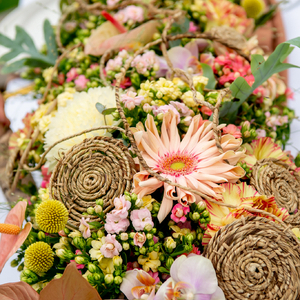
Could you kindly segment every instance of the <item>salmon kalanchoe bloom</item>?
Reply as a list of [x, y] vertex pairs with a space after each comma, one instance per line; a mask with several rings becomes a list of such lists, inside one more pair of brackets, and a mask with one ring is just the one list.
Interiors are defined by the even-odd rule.
[[[182, 141], [180, 141], [175, 115], [170, 111], [164, 117], [161, 129], [161, 136], [159, 136], [153, 117], [149, 114], [145, 124], [147, 131], [144, 131], [139, 124], [134, 132], [134, 135], [137, 145], [149, 167], [163, 177], [181, 185], [196, 190], [211, 197], [220, 198], [220, 194], [224, 189], [218, 183], [230, 182], [234, 183], [240, 178], [244, 176], [244, 170], [240, 167], [234, 165], [243, 157], [243, 152], [236, 152], [242, 143], [242, 139], [236, 139], [231, 135], [227, 134], [222, 136], [220, 142], [224, 152], [221, 154], [218, 149], [214, 138], [213, 127], [213, 123], [209, 121], [203, 121], [200, 115], [195, 116], [192, 121], [188, 131]], [[152, 193], [160, 187], [164, 187], [164, 193], [162, 203], [158, 215], [159, 222], [162, 222], [171, 210], [173, 206], [173, 200], [178, 200], [178, 202], [185, 206], [198, 201], [202, 200], [201, 197], [190, 192], [170, 185], [150, 176], [146, 170], [142, 170], [134, 176], [135, 193], [141, 198], [146, 195]], [[224, 125], [219, 126], [221, 129]]]

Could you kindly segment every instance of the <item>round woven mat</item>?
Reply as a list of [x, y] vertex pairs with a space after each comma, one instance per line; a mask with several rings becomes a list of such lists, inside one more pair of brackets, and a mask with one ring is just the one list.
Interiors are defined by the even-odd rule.
[[283, 300], [287, 299], [291, 300], [300, 298], [300, 243], [290, 229], [283, 230], [281, 225], [265, 218], [251, 216], [246, 218], [236, 221], [220, 229], [211, 240], [205, 250], [204, 256], [210, 259], [215, 267], [219, 285], [225, 295], [226, 299], [270, 299]]
[[[131, 191], [133, 179], [135, 172], [135, 165], [127, 147], [119, 140], [107, 137], [94, 137], [96, 138], [86, 139], [81, 143], [72, 147], [58, 163], [55, 168], [51, 177], [49, 189], [51, 196], [55, 199], [63, 202], [69, 211], [69, 226], [77, 228], [80, 224], [80, 220], [88, 207], [94, 207], [96, 199], [104, 199], [103, 209], [105, 214], [114, 208], [113, 203], [114, 199], [124, 193], [124, 191]], [[95, 216], [90, 216], [91, 221], [102, 221]]]
[[278, 206], [286, 208], [290, 212], [288, 213], [293, 213], [296, 209], [300, 209], [300, 180], [299, 176], [290, 166], [283, 162], [273, 158], [270, 158], [257, 161], [253, 168], [251, 177], [250, 182], [256, 189], [259, 193], [268, 196], [268, 197], [273, 195]]

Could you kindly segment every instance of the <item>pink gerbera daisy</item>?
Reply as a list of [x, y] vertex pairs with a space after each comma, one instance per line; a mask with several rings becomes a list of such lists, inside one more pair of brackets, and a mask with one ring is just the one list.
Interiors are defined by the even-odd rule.
[[[140, 123], [134, 131], [134, 134], [138, 147], [141, 151], [143, 157], [150, 168], [171, 181], [179, 184], [199, 191], [206, 195], [216, 198], [220, 198], [220, 193], [224, 190], [218, 183], [229, 182], [235, 182], [244, 175], [244, 170], [238, 166], [234, 166], [240, 158], [244, 155], [243, 152], [235, 152], [240, 146], [243, 140], [237, 139], [228, 134], [221, 137], [221, 143], [224, 153], [220, 153], [215, 142], [213, 130], [213, 123], [209, 121], [203, 121], [200, 115], [195, 116], [192, 121], [188, 131], [182, 141], [180, 141], [175, 114], [170, 111], [164, 117], [161, 129], [161, 136], [159, 136], [153, 117], [149, 114], [145, 124], [147, 131], [145, 132]], [[142, 170], [134, 176], [134, 182], [135, 186], [134, 193], [137, 193], [140, 199], [144, 196], [152, 193], [160, 187], [164, 187], [164, 194], [160, 210], [158, 214], [158, 218], [161, 223], [173, 207], [173, 200], [178, 200], [182, 205], [186, 206], [192, 203], [202, 200], [200, 196], [191, 193], [185, 190], [172, 186], [153, 177], [146, 171]], [[220, 125], [219, 128], [223, 127], [225, 125]]]

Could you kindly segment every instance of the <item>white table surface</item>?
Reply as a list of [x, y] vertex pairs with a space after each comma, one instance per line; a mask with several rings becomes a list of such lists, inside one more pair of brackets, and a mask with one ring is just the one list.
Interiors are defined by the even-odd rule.
[[[283, 6], [282, 15], [285, 27], [287, 39], [291, 39], [300, 36], [300, 3], [298, 5], [289, 10], [287, 6]], [[290, 107], [296, 110], [296, 115], [300, 116], [300, 69], [289, 69], [289, 85], [291, 89], [295, 92], [294, 100], [290, 101], [289, 104]], [[293, 121], [291, 129], [291, 137], [290, 142], [287, 149], [292, 151], [295, 156], [300, 149], [300, 119]], [[0, 284], [11, 282], [19, 281], [19, 272], [14, 268], [10, 268], [10, 261], [15, 257], [12, 257], [5, 267], [0, 275]], [[300, 49], [296, 48], [289, 57], [289, 62], [296, 65], [300, 66]], [[4, 221], [6, 215], [6, 211], [0, 211], [0, 223]], [[288, 6], [291, 7], [293, 3], [300, 2], [300, 0], [290, 0]], [[4, 202], [5, 199], [1, 190], [0, 191], [0, 202]], [[35, 0], [27, 0], [31, 2]], [[22, 1], [24, 4], [25, 0]]]

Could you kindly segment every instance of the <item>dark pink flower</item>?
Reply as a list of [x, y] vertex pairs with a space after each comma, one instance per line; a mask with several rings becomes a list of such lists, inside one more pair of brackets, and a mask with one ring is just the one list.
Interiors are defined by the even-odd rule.
[[67, 78], [66, 82], [70, 82], [77, 78], [79, 74], [77, 72], [76, 68], [71, 68], [69, 72], [66, 74]]
[[172, 210], [171, 219], [177, 223], [180, 222], [184, 223], [187, 220], [186, 215], [190, 212], [190, 208], [182, 205], [182, 204], [179, 203], [175, 205]]

